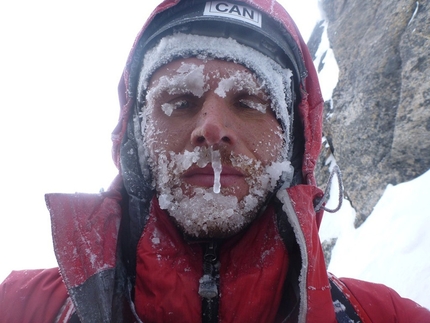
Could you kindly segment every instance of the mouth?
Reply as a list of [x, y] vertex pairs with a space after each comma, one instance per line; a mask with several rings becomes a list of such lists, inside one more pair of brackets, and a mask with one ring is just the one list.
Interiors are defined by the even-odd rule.
[[[183, 174], [181, 178], [184, 182], [193, 186], [208, 187], [212, 187], [214, 184], [215, 175], [211, 164], [209, 164], [202, 168], [195, 166], [192, 167]], [[221, 187], [231, 187], [236, 185], [245, 177], [244, 173], [237, 169], [231, 166], [223, 165], [221, 174], [220, 179]]]

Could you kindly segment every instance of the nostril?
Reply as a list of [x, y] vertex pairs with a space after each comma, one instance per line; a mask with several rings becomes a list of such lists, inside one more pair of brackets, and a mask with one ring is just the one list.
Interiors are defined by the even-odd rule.
[[231, 141], [229, 137], [228, 136], [224, 136], [223, 138], [222, 136], [222, 141], [226, 143], [230, 143]]
[[205, 141], [205, 137], [203, 136], [198, 136], [196, 139], [197, 144], [203, 144]]

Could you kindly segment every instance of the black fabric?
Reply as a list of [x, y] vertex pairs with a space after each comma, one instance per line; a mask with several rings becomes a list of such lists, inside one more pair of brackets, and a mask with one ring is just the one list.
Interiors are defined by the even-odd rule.
[[332, 298], [335, 310], [336, 318], [339, 323], [360, 323], [361, 320], [350, 302], [340, 289], [338, 288], [336, 284], [330, 280], [331, 292]]
[[[207, 1], [199, 0], [182, 1], [173, 7], [157, 15], [153, 20], [145, 31], [137, 46], [137, 50], [134, 55], [139, 60], [133, 60], [133, 64], [141, 64], [144, 53], [157, 42], [160, 38], [172, 33], [180, 31], [181, 32], [211, 36], [216, 37], [232, 38], [245, 45], [256, 49], [276, 61], [282, 66], [290, 68], [293, 72], [297, 97], [300, 98], [301, 94], [299, 90], [303, 79], [307, 76], [307, 71], [301, 54], [298, 45], [290, 34], [286, 31], [284, 26], [262, 12], [263, 16], [261, 28], [236, 20], [225, 18], [202, 15], [205, 5]], [[136, 84], [138, 75], [130, 74], [130, 84]], [[242, 1], [228, 1], [234, 4], [250, 6]], [[140, 71], [140, 66], [132, 66], [132, 70]]]
[[302, 122], [299, 117], [298, 110], [298, 103], [296, 100], [295, 105], [295, 110], [291, 134], [291, 140], [290, 144], [292, 147], [292, 154], [290, 162], [294, 169], [294, 173], [293, 178], [291, 185], [292, 186], [303, 184], [302, 167], [303, 163], [303, 159], [305, 148], [304, 128]]
[[[218, 251], [218, 244], [216, 241], [212, 241], [205, 244], [205, 252], [202, 259], [203, 263], [203, 274], [212, 277], [212, 283], [216, 288], [217, 292], [215, 297], [210, 298], [202, 297], [202, 323], [217, 323], [219, 314], [219, 287], [219, 264], [218, 260], [219, 256]], [[199, 294], [202, 296], [201, 292], [199, 287]], [[213, 290], [213, 286], [209, 289]]]
[[77, 312], [73, 313], [69, 321], [69, 323], [81, 323], [81, 322], [77, 314], [75, 313]]
[[287, 214], [283, 211], [281, 202], [275, 197], [274, 197], [272, 202], [274, 205], [277, 218], [277, 225], [278, 231], [288, 252], [289, 265], [286, 280], [285, 280], [283, 293], [281, 301], [281, 307], [278, 311], [277, 316], [277, 321], [284, 322], [296, 322], [298, 319], [298, 313], [300, 301], [299, 278], [300, 269], [302, 265], [300, 249], [299, 245], [297, 243], [295, 235], [292, 227], [288, 220]]
[[218, 315], [219, 301], [219, 297], [214, 297], [216, 298], [210, 299], [202, 298], [202, 323], [218, 323]]
[[[127, 127], [127, 132], [120, 150], [121, 172], [124, 185], [121, 222], [119, 238], [120, 250], [122, 257], [122, 261], [126, 269], [127, 275], [134, 284], [136, 272], [136, 255], [137, 245], [149, 217], [150, 207], [152, 199], [155, 193], [152, 187], [152, 176], [148, 165], [140, 165], [138, 148], [134, 132], [133, 116], [131, 116]], [[147, 169], [145, 173], [141, 172], [143, 168]]]
[[112, 307], [114, 294], [115, 276], [115, 270], [113, 267], [112, 269], [108, 269], [95, 274], [89, 278], [81, 285], [74, 287], [69, 290], [69, 294], [78, 310], [79, 315], [91, 322], [111, 322], [112, 314]]

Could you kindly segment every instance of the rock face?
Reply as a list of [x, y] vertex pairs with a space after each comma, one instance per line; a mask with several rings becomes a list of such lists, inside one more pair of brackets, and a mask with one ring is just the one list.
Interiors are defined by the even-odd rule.
[[[322, 0], [322, 7], [328, 27], [328, 36], [340, 70], [338, 83], [332, 95], [332, 102], [326, 104], [324, 127], [324, 134], [343, 173], [345, 191], [357, 213], [356, 225], [360, 224], [372, 211], [388, 183], [395, 184], [414, 178], [430, 169], [430, 1], [395, 0], [376, 0], [372, 1], [352, 0]], [[321, 34], [321, 25], [316, 27], [315, 34]], [[322, 184], [325, 179], [321, 175], [318, 180]], [[320, 161], [325, 159], [324, 151]]]

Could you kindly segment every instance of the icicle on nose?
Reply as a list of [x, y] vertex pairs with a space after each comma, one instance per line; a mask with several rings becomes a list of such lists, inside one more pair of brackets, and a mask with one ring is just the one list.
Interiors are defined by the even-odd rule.
[[211, 163], [214, 173], [214, 177], [213, 192], [217, 194], [220, 193], [221, 184], [220, 181], [220, 175], [222, 171], [222, 167], [221, 160], [220, 151], [218, 150], [214, 150], [211, 146]]

